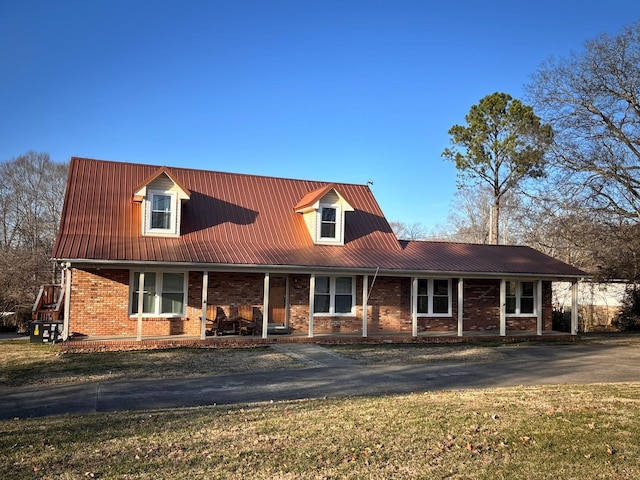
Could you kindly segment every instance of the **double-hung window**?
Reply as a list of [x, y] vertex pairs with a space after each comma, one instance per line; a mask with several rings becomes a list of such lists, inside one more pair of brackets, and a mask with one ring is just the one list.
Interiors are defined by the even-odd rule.
[[153, 194], [152, 197], [151, 220], [151, 229], [161, 229], [168, 230], [171, 226], [171, 196], [163, 194]]
[[167, 191], [150, 191], [147, 205], [148, 211], [147, 210], [146, 230], [148, 233], [163, 234], [176, 234], [177, 210], [177, 201], [175, 192]]
[[506, 313], [512, 315], [535, 315], [535, 289], [533, 281], [506, 281]]
[[[179, 316], [184, 316], [186, 300], [185, 298], [186, 292], [185, 280], [187, 276], [183, 273], [165, 272], [145, 272], [144, 276], [143, 295], [143, 315], [148, 316], [160, 316], [164, 317]], [[131, 315], [138, 315], [138, 305], [140, 285], [140, 272], [133, 272], [132, 286], [131, 291]]]
[[451, 316], [451, 281], [448, 279], [418, 279], [417, 292], [417, 313], [422, 316], [433, 315], [438, 315]]
[[339, 277], [317, 276], [315, 279], [314, 304], [314, 314], [339, 315], [351, 315], [355, 306], [355, 292], [354, 277]]
[[321, 207], [321, 216], [320, 235], [321, 239], [328, 239], [335, 240], [337, 232], [337, 209], [333, 207]]

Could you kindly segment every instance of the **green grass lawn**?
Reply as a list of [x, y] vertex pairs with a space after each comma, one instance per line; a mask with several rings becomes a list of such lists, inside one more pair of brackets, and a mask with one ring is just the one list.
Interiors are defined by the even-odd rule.
[[[282, 402], [232, 407], [213, 407], [53, 417], [0, 421], [0, 479], [158, 478], [237, 479], [593, 479], [640, 479], [640, 384], [633, 384], [529, 387], [476, 390], [419, 392], [407, 395]], [[21, 342], [0, 343], [0, 381], [3, 387], [120, 378], [157, 378], [161, 376], [198, 375], [299, 367], [298, 363], [266, 348], [234, 350], [180, 349], [162, 351], [58, 354], [54, 347]], [[337, 350], [363, 364], [397, 364], [405, 361], [488, 361], [500, 355], [500, 348], [471, 346], [391, 346], [343, 347]]]

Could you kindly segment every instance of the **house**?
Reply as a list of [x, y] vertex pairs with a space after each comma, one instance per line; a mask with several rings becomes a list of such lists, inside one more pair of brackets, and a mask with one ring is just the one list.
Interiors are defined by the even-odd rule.
[[[204, 337], [208, 332], [225, 333], [224, 320], [232, 332], [265, 336], [284, 332], [296, 335], [348, 334], [361, 336], [400, 333], [415, 337], [443, 331], [460, 336], [478, 330], [504, 335], [516, 330], [541, 334], [552, 329], [552, 282], [569, 281], [577, 292], [577, 282], [588, 274], [528, 247], [397, 240], [368, 186], [269, 177], [76, 158], [72, 158], [60, 227], [52, 257], [63, 267], [64, 317], [63, 338], [75, 333], [93, 336], [137, 336], [184, 334]], [[239, 321], [253, 322], [253, 328], [243, 329]], [[574, 317], [572, 333], [576, 333], [577, 321]]]

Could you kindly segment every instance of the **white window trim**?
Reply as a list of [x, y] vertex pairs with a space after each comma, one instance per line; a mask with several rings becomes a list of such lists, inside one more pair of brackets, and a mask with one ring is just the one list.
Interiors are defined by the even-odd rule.
[[[511, 280], [507, 279], [506, 282], [511, 282], [516, 284], [516, 304], [515, 313], [508, 313], [506, 310], [506, 299], [508, 296], [505, 291], [505, 304], [504, 308], [506, 317], [537, 317], [537, 293], [536, 282], [532, 280]], [[521, 284], [524, 283], [533, 283], [533, 312], [529, 313], [521, 313], [521, 303], [522, 293]]]
[[[177, 230], [178, 218], [178, 203], [176, 191], [166, 190], [147, 190], [147, 196], [144, 203], [145, 209], [143, 220], [143, 227], [145, 234], [152, 235], [168, 235], [173, 236], [178, 234]], [[152, 228], [152, 219], [153, 197], [156, 195], [170, 196], [171, 200], [170, 221], [170, 228], [168, 229]]]
[[[317, 211], [316, 238], [316, 244], [339, 245], [344, 244], [344, 224], [343, 209], [339, 203], [330, 204], [326, 203], [320, 203]], [[325, 208], [331, 208], [336, 210], [335, 237], [322, 237], [322, 210]]]
[[[327, 275], [316, 275], [316, 281], [315, 285], [317, 286], [317, 278], [328, 277], [330, 289], [329, 293], [330, 299], [330, 303], [329, 312], [313, 312], [313, 315], [319, 317], [351, 317], [355, 316], [356, 298], [356, 290], [355, 292], [356, 285], [355, 276], [343, 275], [337, 275], [333, 276]], [[336, 278], [351, 278], [351, 293], [352, 303], [350, 312], [335, 313], [335, 302], [336, 290], [335, 286], [336, 282]], [[314, 298], [316, 293], [314, 290]]]
[[[145, 270], [145, 273], [155, 273], [156, 277], [156, 291], [154, 299], [154, 311], [151, 313], [142, 313], [142, 318], [182, 318], [186, 316], [186, 312], [188, 295], [188, 272], [181, 271]], [[163, 273], [178, 273], [183, 274], [183, 308], [182, 312], [176, 313], [160, 313], [163, 282]], [[135, 274], [141, 272], [138, 270], [130, 270], [129, 293], [129, 316], [134, 318], [138, 317], [138, 313], [133, 313], [134, 284]]]
[[[428, 313], [422, 313], [418, 312], [416, 307], [417, 317], [452, 317], [452, 283], [451, 279], [435, 278], [429, 278], [419, 277], [417, 281], [424, 280], [428, 281], [427, 293], [428, 299]], [[434, 280], [447, 280], [448, 296], [448, 309], [447, 313], [433, 313], [434, 287]], [[418, 296], [416, 292], [416, 298], [412, 300], [415, 301], [417, 306]]]

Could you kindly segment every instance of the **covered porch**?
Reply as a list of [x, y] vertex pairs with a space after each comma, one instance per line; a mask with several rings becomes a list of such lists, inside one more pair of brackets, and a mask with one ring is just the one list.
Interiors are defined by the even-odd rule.
[[[330, 337], [343, 338], [425, 337], [524, 336], [552, 334], [551, 282], [560, 279], [525, 276], [474, 276], [394, 275], [373, 273], [284, 271], [262, 272], [225, 272], [216, 270], [189, 273], [190, 282], [189, 307], [199, 323], [199, 340], [205, 340], [211, 336], [250, 336], [264, 339], [285, 337], [317, 339]], [[578, 279], [572, 279], [572, 314], [570, 335], [578, 333]], [[144, 319], [140, 314], [137, 319], [137, 340], [142, 341]], [[444, 289], [439, 299], [436, 290], [438, 283]], [[521, 295], [519, 289], [526, 284], [528, 292]], [[444, 310], [435, 308], [439, 301]], [[200, 305], [194, 304], [199, 297]]]

